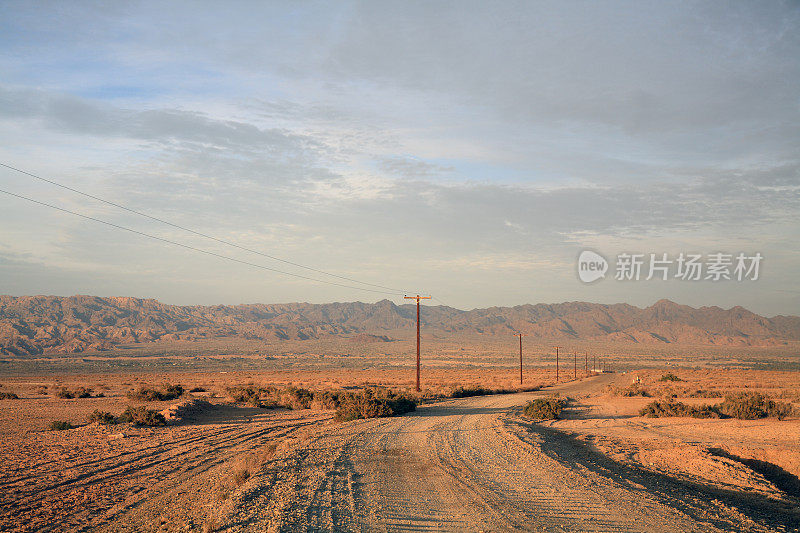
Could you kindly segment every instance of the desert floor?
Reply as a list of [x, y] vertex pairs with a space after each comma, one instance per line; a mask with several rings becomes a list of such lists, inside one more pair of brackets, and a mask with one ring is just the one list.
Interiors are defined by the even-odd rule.
[[[433, 401], [402, 417], [335, 423], [331, 410], [265, 410], [234, 404], [224, 394], [225, 384], [268, 383], [325, 388], [380, 384], [406, 387], [409, 368], [351, 370], [346, 375], [305, 371], [65, 376], [61, 378], [26, 376], [2, 379], [0, 390], [17, 392], [19, 400], [0, 400], [0, 436], [4, 445], [0, 465], [0, 529], [4, 531], [287, 531], [350, 530], [373, 531], [785, 531], [800, 530], [800, 420], [652, 419], [638, 417], [638, 409], [653, 398], [620, 396], [618, 391], [637, 380], [654, 395], [669, 393], [688, 403], [715, 402], [714, 398], [697, 398], [697, 391], [757, 390], [796, 403], [800, 382], [799, 373], [752, 370], [669, 369], [684, 380], [679, 383], [661, 383], [662, 369], [585, 377], [532, 392]], [[208, 405], [165, 427], [140, 428], [125, 424], [109, 425], [85, 424], [69, 431], [45, 431], [50, 421], [65, 420], [79, 425], [95, 408], [117, 413], [131, 403], [123, 392], [140, 384], [156, 384], [168, 380], [207, 390], [186, 396], [207, 399]], [[557, 393], [571, 400], [562, 420], [536, 423], [521, 417], [521, 408], [528, 399]], [[429, 370], [427, 385], [443, 390], [460, 381], [490, 380], [485, 368], [468, 375]], [[65, 400], [53, 396], [54, 389], [85, 385], [106, 397]], [[513, 373], [496, 371], [494, 386], [512, 386]], [[530, 383], [548, 384], [549, 374], [533, 370], [525, 374]], [[165, 409], [174, 401], [146, 403], [153, 409]]]

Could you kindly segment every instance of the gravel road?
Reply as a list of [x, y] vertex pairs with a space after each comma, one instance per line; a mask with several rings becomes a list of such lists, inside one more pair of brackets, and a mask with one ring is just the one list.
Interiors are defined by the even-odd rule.
[[[667, 531], [768, 530], [723, 500], [674, 480], [621, 466], [547, 423], [535, 424], [519, 416], [523, 403], [544, 393], [524, 393], [453, 400], [422, 406], [414, 413], [401, 417], [330, 425], [285, 461], [265, 471], [242, 498], [229, 530], [334, 531]], [[562, 396], [590, 393], [604, 387], [614, 376], [604, 375], [555, 387]]]

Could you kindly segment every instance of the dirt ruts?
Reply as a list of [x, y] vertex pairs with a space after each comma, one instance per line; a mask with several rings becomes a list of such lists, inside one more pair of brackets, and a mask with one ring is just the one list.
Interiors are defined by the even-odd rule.
[[[689, 484], [618, 463], [589, 448], [587, 444], [545, 424], [534, 424], [520, 416], [520, 406], [542, 392], [452, 400], [420, 407], [416, 413], [397, 418], [360, 421], [325, 427], [292, 457], [261, 471], [239, 503], [226, 531], [270, 530], [275, 531], [633, 531], [791, 531], [796, 512], [777, 504], [760, 512], [758, 505], [748, 506], [746, 498]], [[601, 389], [612, 377], [602, 376], [557, 387], [562, 395]]]

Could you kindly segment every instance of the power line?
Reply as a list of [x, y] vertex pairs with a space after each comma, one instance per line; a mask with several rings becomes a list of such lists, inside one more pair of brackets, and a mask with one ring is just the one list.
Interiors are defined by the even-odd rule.
[[304, 265], [277, 257], [222, 239], [191, 229], [116, 203], [82, 191], [7, 164], [0, 162], [0, 166], [84, 196], [103, 203], [149, 219], [196, 235], [208, 239], [280, 262], [328, 276], [351, 282], [383, 289], [399, 294], [404, 294], [408, 292], [403, 290], [376, 284], [361, 281]]
[[451, 307], [452, 309], [452, 306], [450, 306], [438, 298], [434, 296], [432, 296], [432, 299], [444, 306], [447, 307]]
[[181, 243], [146, 233], [130, 228], [86, 215], [60, 207], [33, 199], [25, 196], [0, 189], [0, 192], [8, 195], [86, 219], [152, 239], [223, 259], [250, 266], [286, 275], [320, 283], [324, 283], [341, 287], [383, 294], [399, 295], [403, 293], [389, 292], [361, 287], [348, 285], [328, 280], [314, 278], [294, 273], [284, 271], [270, 267], [253, 263]]

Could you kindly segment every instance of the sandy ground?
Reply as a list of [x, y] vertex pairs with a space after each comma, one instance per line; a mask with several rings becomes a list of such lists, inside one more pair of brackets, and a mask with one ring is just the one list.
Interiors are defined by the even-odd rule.
[[[601, 419], [584, 418], [537, 425], [519, 417], [520, 405], [540, 392], [447, 401], [419, 408], [417, 412], [400, 418], [362, 421], [324, 428], [288, 461], [264, 469], [238, 498], [233, 516], [229, 517], [225, 531], [296, 530], [425, 531], [782, 531], [796, 529], [800, 524], [797, 494], [787, 493], [739, 461], [722, 457], [715, 458], [729, 462], [730, 472], [712, 476], [700, 474], [689, 480], [667, 465], [663, 470], [608, 456], [612, 445], [597, 446], [592, 437], [602, 430]], [[654, 441], [666, 439], [681, 451], [680, 423], [675, 434], [664, 434], [664, 426], [638, 418], [628, 431], [618, 430], [615, 443], [628, 443], [644, 435]], [[608, 375], [555, 387], [563, 395], [597, 397], [604, 385], [620, 377]], [[783, 421], [782, 429], [794, 432], [777, 445], [798, 449], [797, 421]], [[718, 428], [732, 421], [716, 420]], [[731, 480], [738, 475], [751, 478]]]
[[[607, 394], [608, 385], [628, 385], [632, 375], [605, 374], [536, 392], [442, 401], [421, 406], [404, 417], [335, 423], [330, 411], [270, 411], [232, 405], [220, 398], [212, 398], [213, 407], [164, 428], [89, 425], [62, 432], [42, 431], [50, 420], [81, 421], [96, 407], [118, 413], [130, 401], [113, 386], [108, 397], [73, 400], [30, 396], [0, 403], [0, 435], [4, 441], [0, 474], [0, 530], [5, 531], [759, 531], [800, 531], [800, 420], [740, 420], [646, 419], [635, 415], [648, 398], [622, 398]], [[521, 417], [521, 408], [528, 399], [557, 392], [572, 399], [563, 420], [535, 423]], [[252, 457], [249, 478], [233, 482], [238, 467]], [[785, 383], [788, 377], [764, 373], [762, 387]], [[685, 371], [686, 383], [708, 378]], [[16, 382], [16, 390], [24, 391], [36, 384]], [[171, 403], [162, 403], [149, 405], [160, 410]], [[203, 384], [220, 387], [204, 377]]]
[[289, 450], [305, 428], [331, 418], [328, 412], [265, 411], [260, 409], [221, 405], [200, 417], [174, 426], [157, 428], [137, 428], [127, 424], [104, 426], [92, 424], [71, 430], [58, 432], [34, 431], [4, 435], [4, 451], [0, 471], [0, 531], [199, 531], [217, 509], [226, 503], [223, 498], [235, 461], [272, 443]]

